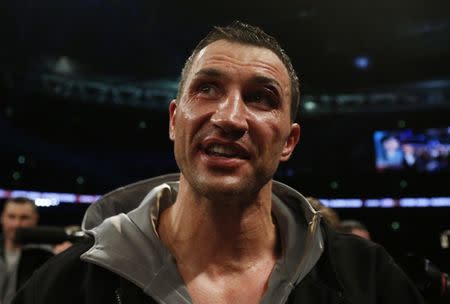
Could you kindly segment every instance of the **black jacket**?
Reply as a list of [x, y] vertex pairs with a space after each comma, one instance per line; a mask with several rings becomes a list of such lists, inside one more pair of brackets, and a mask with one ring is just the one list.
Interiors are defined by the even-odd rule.
[[[296, 287], [289, 297], [287, 303], [316, 304], [413, 304], [424, 303], [422, 298], [410, 281], [381, 246], [354, 236], [337, 233], [327, 226], [322, 226], [326, 246], [325, 251], [313, 269]], [[139, 288], [126, 280], [98, 266], [80, 260], [80, 255], [89, 249], [93, 243], [93, 239], [87, 239], [52, 259], [39, 270], [19, 293], [13, 303], [18, 304], [26, 303], [47, 304], [57, 303], [74, 304], [84, 304], [117, 303], [121, 304], [140, 303], [157, 303]]]
[[[53, 256], [53, 254], [51, 251], [36, 247], [29, 247], [25, 246], [22, 250], [18, 263], [17, 270], [16, 280], [15, 285], [17, 290], [24, 285], [27, 280], [32, 276], [33, 272], [37, 269]], [[3, 240], [4, 239], [0, 238], [0, 259], [4, 260], [4, 253]], [[10, 299], [11, 297], [2, 293], [7, 291], [4, 289], [0, 295], [3, 294], [0, 298], [0, 302], [3, 301], [1, 297], [5, 297]], [[3, 284], [7, 284], [7, 278], [2, 279]], [[7, 286], [0, 286], [1, 289]]]
[[32, 275], [35, 270], [36, 270], [55, 254], [47, 250], [42, 249], [38, 248], [24, 248], [21, 255], [18, 266], [17, 289], [19, 289]]

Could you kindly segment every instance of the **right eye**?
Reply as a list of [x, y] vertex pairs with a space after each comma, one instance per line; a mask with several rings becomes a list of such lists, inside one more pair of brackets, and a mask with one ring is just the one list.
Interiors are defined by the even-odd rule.
[[200, 85], [199, 85], [197, 89], [197, 93], [200, 97], [207, 98], [214, 98], [218, 96], [219, 92], [218, 87], [211, 83], [204, 83]]
[[212, 87], [210, 84], [203, 84], [199, 87], [199, 91], [202, 93], [209, 93], [211, 91]]

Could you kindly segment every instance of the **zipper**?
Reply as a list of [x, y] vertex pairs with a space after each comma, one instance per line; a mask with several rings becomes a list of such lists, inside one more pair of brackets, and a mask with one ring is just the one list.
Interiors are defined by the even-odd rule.
[[116, 289], [115, 292], [116, 304], [122, 304], [122, 300], [121, 298], [119, 289]]

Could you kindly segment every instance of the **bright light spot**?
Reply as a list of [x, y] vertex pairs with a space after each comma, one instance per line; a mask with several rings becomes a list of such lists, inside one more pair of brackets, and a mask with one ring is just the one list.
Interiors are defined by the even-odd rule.
[[364, 70], [365, 69], [367, 69], [370, 63], [369, 58], [365, 56], [359, 56], [354, 59], [354, 64], [356, 68]]
[[82, 176], [78, 176], [80, 177], [77, 177], [76, 182], [81, 185], [82, 184], [84, 184], [85, 180]]
[[378, 199], [367, 199], [365, 203], [365, 206], [371, 208], [376, 207], [380, 207], [381, 205], [381, 201]]
[[147, 128], [147, 123], [144, 121], [140, 121], [139, 123], [139, 127], [143, 129], [146, 128]]
[[81, 203], [92, 203], [98, 200], [101, 196], [97, 195], [79, 195], [78, 200]]
[[311, 101], [306, 101], [304, 104], [304, 108], [309, 111], [312, 111], [316, 109], [317, 108], [317, 104], [315, 102]]
[[54, 69], [55, 72], [63, 74], [69, 74], [73, 72], [73, 66], [71, 62], [68, 57], [64, 56], [61, 56], [56, 62], [53, 69]]
[[337, 189], [339, 185], [337, 181], [333, 181], [330, 183], [330, 187], [333, 189]]
[[393, 223], [392, 221], [391, 228], [396, 231], [400, 229], [400, 223], [396, 221], [394, 221]]
[[26, 160], [25, 156], [21, 155], [20, 155], [17, 160], [19, 164], [24, 164]]
[[448, 249], [450, 247], [449, 244], [450, 234], [450, 230], [446, 230], [441, 233], [440, 238], [441, 248], [444, 249]]
[[429, 204], [433, 207], [450, 207], [450, 198], [446, 197], [434, 197], [436, 198], [431, 198], [431, 204]]
[[12, 177], [12, 178], [17, 181], [18, 180], [22, 177], [21, 176], [20, 172], [17, 171], [13, 172]]
[[395, 200], [394, 200], [391, 198], [384, 198], [382, 199], [381, 200], [381, 207], [386, 208], [394, 207], [396, 204]]
[[[335, 208], [359, 208], [363, 206], [363, 203], [361, 199], [332, 199], [327, 201], [328, 207]], [[322, 202], [322, 198], [320, 201]]]
[[56, 197], [60, 202], [71, 203], [75, 203], [77, 198], [75, 194], [67, 193], [58, 193]]
[[35, 205], [39, 207], [45, 207], [56, 206], [60, 204], [60, 202], [58, 199], [54, 198], [39, 198], [35, 199]]

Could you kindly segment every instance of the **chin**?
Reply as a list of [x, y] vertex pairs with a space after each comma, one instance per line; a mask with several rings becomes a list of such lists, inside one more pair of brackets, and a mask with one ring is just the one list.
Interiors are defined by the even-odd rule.
[[197, 188], [198, 192], [207, 197], [211, 200], [224, 199], [231, 199], [234, 197], [238, 196], [242, 198], [245, 197], [250, 196], [254, 193], [256, 193], [256, 185], [251, 178], [246, 178], [229, 175], [213, 176], [206, 175], [197, 179], [195, 183], [195, 188]]

